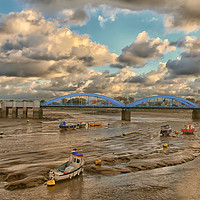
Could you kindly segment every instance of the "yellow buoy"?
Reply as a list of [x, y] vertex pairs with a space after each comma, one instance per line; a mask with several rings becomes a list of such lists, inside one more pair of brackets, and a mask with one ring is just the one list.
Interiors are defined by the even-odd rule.
[[174, 137], [176, 137], [176, 134], [173, 134], [175, 135], [171, 135]]
[[99, 139], [97, 138], [93, 139], [96, 141]]
[[129, 132], [129, 134], [132, 134], [134, 132]]
[[26, 121], [29, 122], [29, 120]]
[[177, 134], [180, 132], [176, 131], [174, 132]]
[[54, 186], [55, 184], [55, 180], [51, 179], [53, 180], [50, 180], [46, 182], [47, 186]]
[[51, 127], [51, 125], [48, 126]]
[[96, 166], [97, 165], [101, 165], [101, 160], [99, 159], [94, 162]]
[[149, 130], [151, 127], [148, 127]]
[[126, 134], [126, 133], [122, 133], [124, 137]]
[[139, 129], [139, 131], [142, 131], [142, 129]]
[[168, 147], [168, 144], [163, 144], [163, 147], [166, 148]]

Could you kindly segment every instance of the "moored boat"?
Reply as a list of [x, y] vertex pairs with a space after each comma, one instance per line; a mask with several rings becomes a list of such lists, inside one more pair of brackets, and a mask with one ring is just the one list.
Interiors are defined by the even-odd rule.
[[67, 122], [63, 121], [62, 121], [59, 126], [59, 128], [61, 128], [63, 130], [69, 130], [76, 129], [77, 125], [78, 124], [72, 124], [70, 125], [65, 123]]
[[169, 126], [171, 125], [164, 125], [160, 127], [162, 128], [161, 129], [160, 134], [163, 136], [169, 136], [169, 135], [172, 131], [171, 127]]
[[89, 122], [89, 124], [88, 122], [89, 126], [102, 126], [103, 123], [101, 122]]
[[187, 134], [193, 134], [195, 130], [194, 126], [190, 124], [185, 126], [187, 127], [183, 129], [181, 129], [181, 131], [182, 133]]
[[83, 122], [81, 122], [77, 124], [77, 127], [80, 128], [85, 128], [87, 125], [87, 123]]
[[[83, 172], [83, 167], [85, 162], [83, 154], [77, 152], [73, 152], [70, 156], [68, 161], [63, 164], [60, 166], [54, 169], [51, 169], [49, 173], [49, 177], [50, 181], [51, 184], [51, 180], [59, 181], [61, 180], [70, 179], [78, 175], [80, 175], [81, 172]], [[48, 181], [47, 184], [48, 186]]]

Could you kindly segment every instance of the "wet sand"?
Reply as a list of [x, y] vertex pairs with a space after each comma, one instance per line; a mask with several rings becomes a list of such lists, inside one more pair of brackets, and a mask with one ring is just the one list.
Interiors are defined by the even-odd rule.
[[[30, 123], [23, 119], [0, 119], [0, 129], [5, 133], [0, 140], [1, 151], [0, 149], [0, 174], [1, 179], [0, 192], [3, 196], [3, 199], [13, 199], [13, 197], [18, 197], [18, 199], [112, 199], [182, 199], [186, 197], [189, 192], [185, 192], [186, 183], [180, 181], [187, 179], [191, 182], [190, 186], [194, 185], [191, 189], [194, 199], [197, 192], [195, 192], [195, 184], [198, 180], [198, 175], [197, 167], [190, 163], [200, 162], [198, 157], [200, 153], [199, 136], [199, 122], [193, 122], [197, 130], [196, 135], [189, 135], [177, 134], [177, 137], [160, 137], [159, 133], [161, 124], [171, 124], [173, 131], [179, 131], [184, 126], [185, 122], [191, 122], [191, 113], [187, 111], [176, 113], [138, 112], [132, 112], [132, 122], [122, 122], [118, 113], [109, 113], [97, 115], [94, 111], [78, 110], [55, 110], [44, 110], [44, 119], [40, 120], [29, 119]], [[71, 180], [59, 183], [53, 188], [47, 188], [43, 183], [47, 180], [49, 169], [57, 166], [66, 161], [70, 153], [73, 148], [77, 148], [81, 152], [85, 154], [86, 160], [85, 171], [82, 175]], [[103, 122], [103, 127], [65, 131], [61, 131], [57, 128], [62, 119], [72, 123], [83, 121], [92, 121], [94, 120]], [[94, 162], [97, 158], [102, 160], [101, 166], [95, 166]], [[167, 149], [163, 149], [164, 142], [170, 145]], [[128, 134], [123, 136], [124, 131]]]

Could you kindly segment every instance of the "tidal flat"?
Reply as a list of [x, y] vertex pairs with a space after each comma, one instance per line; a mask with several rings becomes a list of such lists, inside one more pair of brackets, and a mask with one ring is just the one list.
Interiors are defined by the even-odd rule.
[[[132, 112], [131, 122], [121, 121], [121, 116], [119, 112], [100, 112], [92, 110], [82, 109], [74, 110], [66, 109], [44, 109], [44, 118], [39, 120], [28, 119], [0, 119], [0, 131], [4, 132], [0, 139], [0, 193], [3, 200], [12, 199], [104, 199], [187, 199], [189, 195], [193, 195], [193, 199], [198, 199], [198, 193], [195, 188], [200, 176], [195, 163], [199, 163], [200, 147], [200, 141], [199, 132], [200, 122], [191, 120], [191, 111], [169, 112]], [[58, 166], [67, 160], [71, 152], [75, 148], [80, 152], [84, 154], [86, 162], [83, 174], [72, 179], [56, 183], [56, 186], [50, 188], [43, 184], [48, 178], [48, 173], [50, 169]], [[99, 127], [91, 127], [84, 129], [61, 131], [58, 126], [63, 120], [69, 123], [88, 122], [95, 121], [104, 123]], [[159, 133], [160, 131], [160, 125], [170, 124], [172, 128], [173, 132], [170, 137], [161, 137]], [[195, 125], [196, 131], [194, 135], [184, 135], [180, 131], [184, 126], [186, 122]], [[101, 166], [96, 166], [93, 162], [98, 159], [101, 159]], [[168, 144], [168, 148], [163, 148], [163, 144]], [[176, 137], [171, 136], [177, 131]], [[188, 187], [187, 182], [190, 183]]]

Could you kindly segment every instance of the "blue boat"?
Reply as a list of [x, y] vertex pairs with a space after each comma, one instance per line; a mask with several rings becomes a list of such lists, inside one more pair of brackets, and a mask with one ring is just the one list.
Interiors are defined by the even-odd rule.
[[78, 124], [74, 124], [72, 125], [66, 124], [66, 122], [65, 121], [61, 121], [60, 126], [59, 124], [59, 128], [61, 128], [63, 130], [71, 130], [76, 129], [77, 125]]
[[160, 134], [163, 136], [169, 136], [169, 135], [172, 131], [171, 127], [169, 126], [171, 125], [164, 125], [160, 127], [162, 128], [161, 129]]

